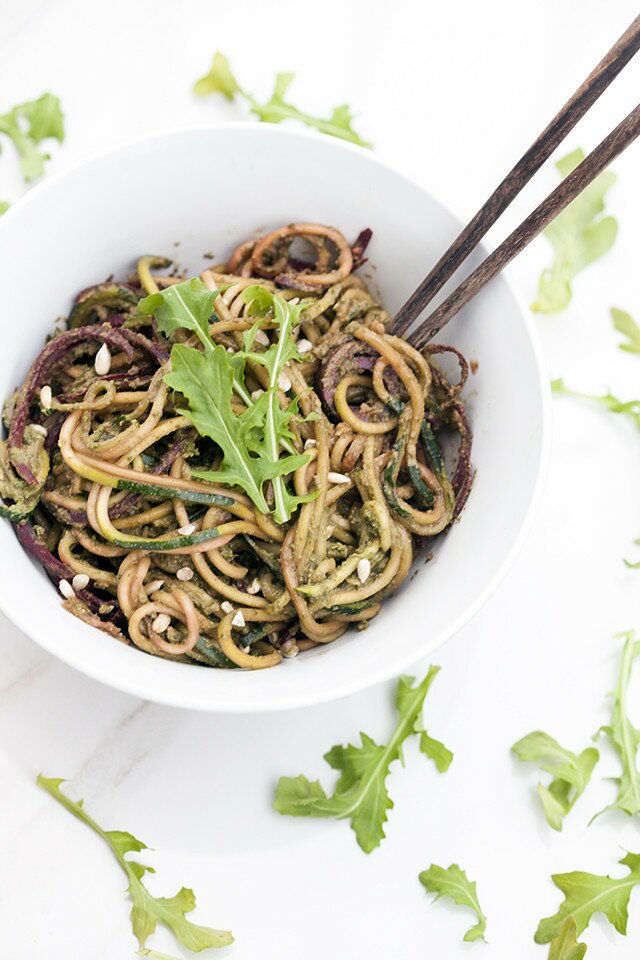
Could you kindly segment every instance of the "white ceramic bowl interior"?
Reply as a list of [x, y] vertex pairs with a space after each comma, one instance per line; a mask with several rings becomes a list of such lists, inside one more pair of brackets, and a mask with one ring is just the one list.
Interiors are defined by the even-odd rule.
[[[129, 272], [139, 254], [168, 254], [193, 274], [203, 268], [205, 251], [222, 259], [237, 242], [253, 234], [291, 221], [308, 220], [336, 225], [351, 239], [365, 226], [374, 230], [365, 269], [390, 312], [396, 310], [459, 230], [461, 223], [427, 192], [381, 163], [374, 154], [329, 138], [265, 125], [236, 123], [160, 134], [106, 152], [39, 186], [0, 220], [0, 311], [4, 347], [0, 353], [0, 393], [3, 399], [22, 379], [57, 316], [68, 313], [71, 295], [84, 286]], [[465, 394], [475, 434], [473, 459], [478, 475], [463, 517], [435, 546], [435, 558], [389, 602], [371, 626], [263, 672], [222, 671], [168, 662], [118, 643], [63, 611], [56, 589], [20, 547], [8, 522], [0, 522], [0, 607], [27, 635], [64, 661], [107, 684], [153, 700], [192, 708], [223, 711], [256, 711], [288, 708], [337, 698], [401, 672], [452, 635], [469, 619], [495, 588], [521, 545], [539, 498], [546, 454], [547, 388], [530, 319], [504, 278], [498, 278], [448, 327], [445, 337], [480, 365]]]

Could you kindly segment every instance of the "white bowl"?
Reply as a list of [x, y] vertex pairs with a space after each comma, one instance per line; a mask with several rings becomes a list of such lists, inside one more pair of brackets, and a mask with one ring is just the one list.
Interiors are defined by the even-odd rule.
[[[41, 184], [0, 219], [0, 309], [3, 343], [0, 359], [0, 394], [3, 400], [22, 379], [57, 316], [68, 313], [71, 295], [85, 286], [130, 271], [137, 256], [147, 253], [168, 254], [194, 273], [204, 266], [202, 254], [211, 250], [221, 259], [237, 242], [256, 232], [301, 219], [336, 225], [351, 239], [365, 226], [373, 229], [369, 266], [387, 309], [396, 310], [461, 228], [461, 222], [426, 191], [382, 163], [375, 154], [328, 137], [255, 123], [237, 123], [163, 133], [104, 152]], [[152, 700], [195, 709], [236, 712], [283, 709], [336, 699], [400, 673], [451, 636], [480, 608], [501, 580], [523, 543], [540, 497], [547, 448], [548, 390], [531, 319], [504, 278], [499, 278], [447, 327], [446, 338], [480, 365], [465, 394], [474, 430], [475, 485], [460, 521], [437, 543], [435, 560], [429, 564], [389, 602], [367, 631], [349, 633], [333, 644], [315, 649], [268, 671], [222, 671], [162, 660], [125, 646], [64, 612], [58, 594], [41, 569], [21, 549], [8, 522], [0, 523], [0, 606], [12, 621], [46, 650], [101, 682]]]

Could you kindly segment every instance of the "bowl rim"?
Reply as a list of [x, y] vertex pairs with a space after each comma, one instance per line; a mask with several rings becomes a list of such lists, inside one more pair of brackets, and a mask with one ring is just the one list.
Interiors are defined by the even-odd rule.
[[[365, 675], [354, 675], [348, 680], [337, 679], [333, 689], [297, 695], [293, 686], [283, 703], [244, 694], [230, 703], [218, 704], [215, 700], [187, 702], [182, 694], [174, 695], [170, 685], [162, 691], [144, 689], [143, 685], [127, 676], [112, 677], [92, 663], [80, 664], [31, 625], [22, 607], [14, 611], [4, 592], [0, 590], [0, 611], [29, 638], [61, 661], [102, 684], [146, 700], [184, 709], [225, 714], [250, 714], [286, 711], [336, 701], [396, 677], [456, 635], [468, 624], [494, 593], [513, 565], [528, 538], [543, 497], [551, 451], [551, 396], [541, 343], [534, 320], [507, 267], [500, 275], [520, 314], [535, 366], [540, 395], [540, 453], [531, 494], [517, 534], [494, 575], [475, 599], [440, 633], [410, 653]], [[184, 124], [138, 135], [92, 151], [41, 181], [10, 206], [0, 220], [0, 237], [27, 206], [56, 190], [58, 184], [72, 179], [78, 171], [97, 163], [107, 162], [111, 156], [126, 153], [141, 145], [188, 136], [222, 131], [248, 132], [252, 134], [323, 142], [336, 150], [357, 154], [430, 198], [463, 225], [467, 221], [456, 208], [400, 169], [363, 147], [313, 131], [246, 120]], [[478, 248], [487, 254], [493, 247], [483, 239]]]

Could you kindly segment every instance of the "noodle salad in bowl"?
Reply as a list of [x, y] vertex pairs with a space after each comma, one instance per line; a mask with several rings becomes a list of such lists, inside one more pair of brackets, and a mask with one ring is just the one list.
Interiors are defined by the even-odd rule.
[[[271, 667], [307, 649], [334, 641], [352, 626], [362, 631], [407, 577], [415, 557], [458, 518], [471, 488], [471, 431], [461, 398], [469, 367], [461, 353], [451, 346], [431, 345], [421, 352], [386, 330], [390, 317], [358, 274], [372, 233], [367, 229], [350, 245], [338, 228], [299, 222], [238, 245], [226, 260], [191, 278], [180, 277], [165, 256], [141, 256], [134, 274], [83, 289], [3, 410], [9, 437], [0, 445], [1, 515], [14, 522], [16, 536], [60, 590], [66, 610], [119, 641], [156, 656], [222, 669]], [[440, 438], [449, 434], [457, 437], [457, 452], [448, 471]], [[451, 383], [438, 362], [447, 353], [458, 363], [458, 379]]]
[[390, 319], [460, 229], [460, 221], [427, 192], [366, 151], [331, 138], [260, 124], [234, 123], [161, 133], [104, 152], [42, 183], [0, 218], [0, 310], [4, 322], [0, 369], [5, 431], [0, 448], [2, 514], [0, 525], [0, 608], [22, 631], [61, 660], [107, 685], [153, 700], [192, 709], [238, 712], [280, 710], [336, 699], [401, 673], [459, 630], [491, 595], [524, 541], [540, 498], [547, 451], [548, 388], [531, 320], [502, 276], [448, 324], [446, 340], [419, 352], [390, 332]]

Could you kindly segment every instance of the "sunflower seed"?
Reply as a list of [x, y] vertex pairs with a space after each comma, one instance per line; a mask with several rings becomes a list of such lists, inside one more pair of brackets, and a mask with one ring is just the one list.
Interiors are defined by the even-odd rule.
[[339, 484], [350, 483], [350, 478], [343, 474], [336, 472], [328, 472], [327, 478], [330, 483]]
[[104, 376], [109, 372], [111, 365], [111, 354], [107, 344], [103, 343], [95, 356], [94, 365], [95, 372], [100, 376]]
[[52, 402], [52, 388], [48, 385], [46, 385], [41, 388], [40, 393], [40, 400], [41, 406], [45, 409], [50, 409]]
[[233, 606], [229, 601], [225, 600], [220, 605], [223, 612], [227, 614], [232, 612], [234, 608], [233, 607]]
[[188, 581], [192, 579], [194, 575], [193, 570], [186, 566], [179, 569], [176, 574], [178, 580], [183, 581]]
[[292, 658], [298, 655], [299, 651], [297, 644], [294, 639], [290, 638], [281, 645], [280, 651], [285, 658]]
[[171, 619], [169, 615], [164, 613], [160, 613], [154, 620], [152, 624], [153, 630], [158, 633], [162, 633], [166, 631], [171, 623]]
[[304, 339], [300, 339], [297, 343], [298, 352], [302, 355], [309, 353], [313, 350], [313, 345], [310, 340]]
[[233, 618], [231, 622], [234, 626], [241, 628], [245, 626], [245, 619], [243, 614], [241, 610], [238, 610]]
[[256, 594], [260, 591], [261, 587], [260, 580], [256, 577], [252, 582], [247, 588], [247, 593], [252, 594]]
[[259, 329], [256, 332], [254, 339], [256, 342], [264, 346], [269, 346], [270, 342], [268, 336], [263, 330]]
[[47, 437], [47, 431], [45, 427], [39, 424], [31, 424], [32, 431], [43, 437]]
[[357, 567], [357, 574], [360, 582], [364, 584], [370, 576], [371, 569], [371, 565], [369, 559], [363, 558], [358, 562]]
[[72, 580], [72, 587], [74, 591], [82, 591], [88, 586], [89, 582], [89, 576], [85, 574], [81, 573], [75, 575]]
[[251, 393], [251, 399], [255, 401], [256, 400], [265, 392], [261, 389], [257, 389]]
[[282, 372], [278, 379], [278, 385], [280, 389], [286, 392], [290, 390], [292, 385], [290, 380], [286, 373]]
[[160, 589], [164, 584], [164, 579], [159, 579], [152, 582], [146, 586], [146, 591], [148, 595], [150, 595]]
[[183, 536], [188, 536], [194, 533], [196, 529], [196, 524], [190, 523], [178, 529], [178, 533]]
[[59, 581], [58, 587], [61, 593], [66, 599], [72, 599], [76, 596], [72, 586], [65, 578]]
[[304, 448], [305, 449], [309, 449], [317, 446], [317, 440], [311, 438], [306, 440], [305, 439]]

